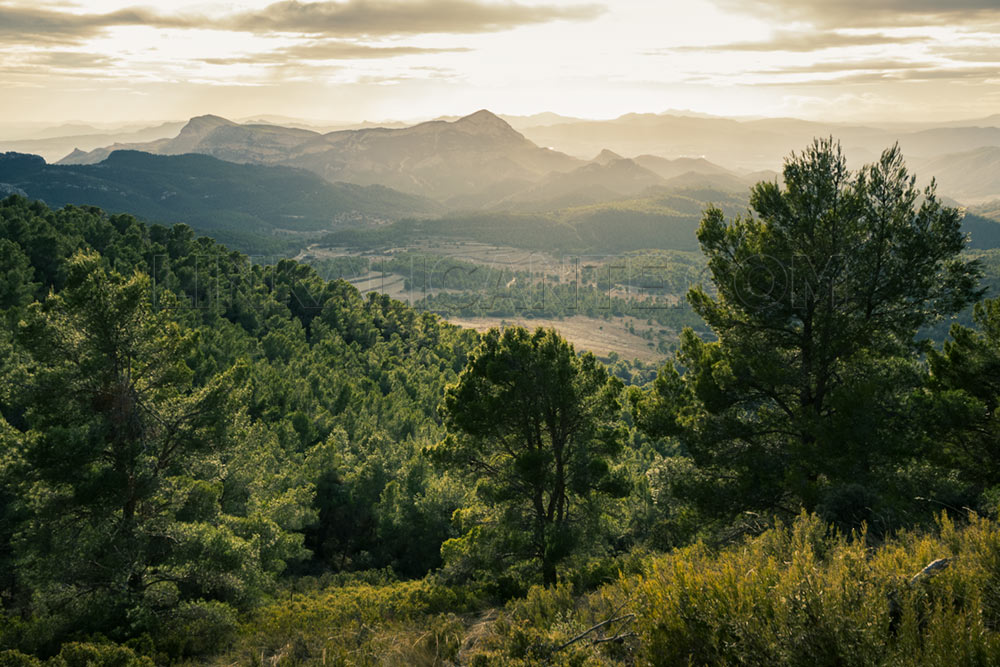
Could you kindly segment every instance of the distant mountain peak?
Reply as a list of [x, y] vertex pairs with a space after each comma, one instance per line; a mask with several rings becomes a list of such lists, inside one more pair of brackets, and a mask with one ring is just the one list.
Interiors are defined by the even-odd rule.
[[62, 159], [72, 162], [85, 158], [88, 154], [88, 152], [84, 151], [77, 147], [75, 147], [72, 152]]
[[191, 118], [170, 143], [171, 153], [180, 153], [197, 152], [196, 147], [215, 130], [221, 127], [232, 126], [237, 126], [237, 124], [227, 119], [213, 115], [203, 115]]
[[181, 130], [178, 136], [203, 135], [219, 127], [237, 125], [233, 122], [219, 116], [209, 114], [200, 116], [192, 117]]
[[200, 126], [207, 125], [217, 126], [222, 125], [235, 125], [236, 123], [225, 118], [211, 114], [202, 115], [193, 117], [188, 121], [188, 125]]
[[602, 165], [606, 165], [615, 161], [624, 159], [622, 156], [610, 150], [605, 148], [597, 156], [590, 161], [590, 162]]
[[515, 130], [505, 121], [495, 114], [485, 109], [482, 109], [471, 114], [454, 121], [454, 126], [472, 131], [479, 132], [506, 133], [520, 136], [520, 133]]
[[506, 121], [505, 121], [492, 112], [486, 109], [481, 109], [473, 113], [459, 118], [455, 123], [497, 123], [507, 125]]

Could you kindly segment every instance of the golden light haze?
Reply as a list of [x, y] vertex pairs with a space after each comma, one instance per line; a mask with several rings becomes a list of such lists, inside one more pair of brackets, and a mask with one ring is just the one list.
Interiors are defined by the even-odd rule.
[[130, 122], [185, 118], [207, 112], [234, 118], [272, 114], [334, 122], [426, 118], [484, 108], [510, 114], [555, 113], [594, 118], [677, 109], [728, 116], [790, 116], [840, 121], [939, 120], [982, 117], [1000, 111], [1000, 5], [994, 0], [851, 0], [819, 3], [784, 0], [597, 1], [373, 0], [136, 4], [127, 0], [80, 0], [76, 2], [5, 1], [0, 4], [0, 122]]

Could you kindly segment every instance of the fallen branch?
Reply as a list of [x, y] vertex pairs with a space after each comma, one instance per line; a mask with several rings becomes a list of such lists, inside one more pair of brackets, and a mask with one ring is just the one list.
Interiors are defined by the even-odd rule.
[[921, 581], [934, 576], [950, 566], [952, 558], [941, 558], [933, 561], [927, 565], [910, 579], [909, 585], [912, 586]]
[[602, 643], [623, 641], [624, 639], [638, 636], [636, 632], [630, 630], [630, 632], [618, 634], [612, 637], [603, 638], [599, 638], [592, 640], [592, 645], [597, 645]]
[[[951, 564], [952, 558], [940, 558], [929, 563], [920, 571], [911, 577], [906, 583], [906, 587], [912, 589], [948, 568]], [[902, 587], [901, 585], [891, 589], [887, 592], [889, 619], [889, 633], [895, 636], [903, 615], [903, 607], [900, 597]]]
[[[631, 613], [620, 616], [614, 616], [592, 626], [583, 632], [574, 637], [555, 649], [555, 652], [560, 651], [585, 638], [590, 634], [606, 626], [619, 621], [631, 621], [635, 619], [635, 614]], [[595, 639], [594, 643], [598, 643]]]

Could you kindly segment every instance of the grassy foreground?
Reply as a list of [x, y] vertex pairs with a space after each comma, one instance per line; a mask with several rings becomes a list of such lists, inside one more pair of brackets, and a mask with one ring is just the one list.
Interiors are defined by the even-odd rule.
[[[471, 593], [429, 580], [389, 583], [376, 581], [319, 586], [308, 592], [291, 593], [264, 608], [244, 626], [231, 651], [218, 659], [218, 664], [317, 665], [919, 665], [1000, 665], [1000, 524], [974, 516], [958, 525], [943, 515], [934, 530], [904, 533], [876, 546], [863, 533], [846, 536], [833, 533], [814, 516], [801, 515], [791, 526], [778, 526], [743, 543], [716, 550], [699, 544], [668, 554], [630, 560], [632, 574], [620, 573], [617, 579], [589, 592], [577, 593], [570, 584], [531, 589], [528, 595], [496, 609], [477, 601]], [[950, 560], [929, 574], [917, 574], [937, 558]]]

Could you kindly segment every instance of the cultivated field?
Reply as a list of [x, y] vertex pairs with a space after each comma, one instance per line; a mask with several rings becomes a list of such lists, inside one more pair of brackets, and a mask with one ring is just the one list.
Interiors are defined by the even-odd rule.
[[[574, 344], [577, 349], [590, 351], [599, 357], [606, 358], [612, 351], [624, 359], [639, 359], [645, 362], [663, 361], [666, 357], [656, 349], [656, 344], [636, 334], [651, 327], [642, 320], [630, 317], [618, 318], [608, 320], [583, 316], [573, 316], [561, 319], [512, 317], [499, 318], [477, 317], [472, 318], [448, 317], [448, 321], [459, 326], [476, 329], [481, 332], [497, 326], [523, 326], [532, 330], [540, 326], [554, 328], [565, 338]], [[633, 334], [628, 329], [630, 323], [637, 333]]]
[[[504, 268], [514, 272], [527, 272], [549, 280], [553, 275], [572, 280], [581, 266], [598, 266], [611, 261], [616, 268], [623, 260], [619, 257], [581, 257], [562, 260], [548, 254], [471, 242], [423, 242], [404, 247], [365, 252], [344, 248], [311, 246], [299, 259], [312, 261], [351, 256], [362, 262], [362, 274], [348, 279], [362, 294], [378, 291], [421, 310], [423, 297], [442, 292], [462, 293], [462, 290], [406, 286], [406, 276], [385, 270], [387, 262], [405, 252], [412, 252], [458, 260], [487, 268], [486, 276]], [[648, 323], [646, 319], [629, 316], [606, 319], [578, 314], [564, 318], [512, 316], [446, 317], [453, 324], [483, 331], [495, 326], [518, 325], [533, 329], [539, 326], [553, 327], [580, 350], [588, 350], [603, 358], [613, 352], [623, 359], [637, 359], [647, 362], [660, 362], [666, 358], [657, 346], [660, 341], [674, 342], [676, 335], [665, 332], [660, 325]], [[641, 289], [626, 289], [616, 286], [608, 296], [642, 301], [653, 296]], [[675, 303], [678, 297], [674, 295], [666, 297]]]

